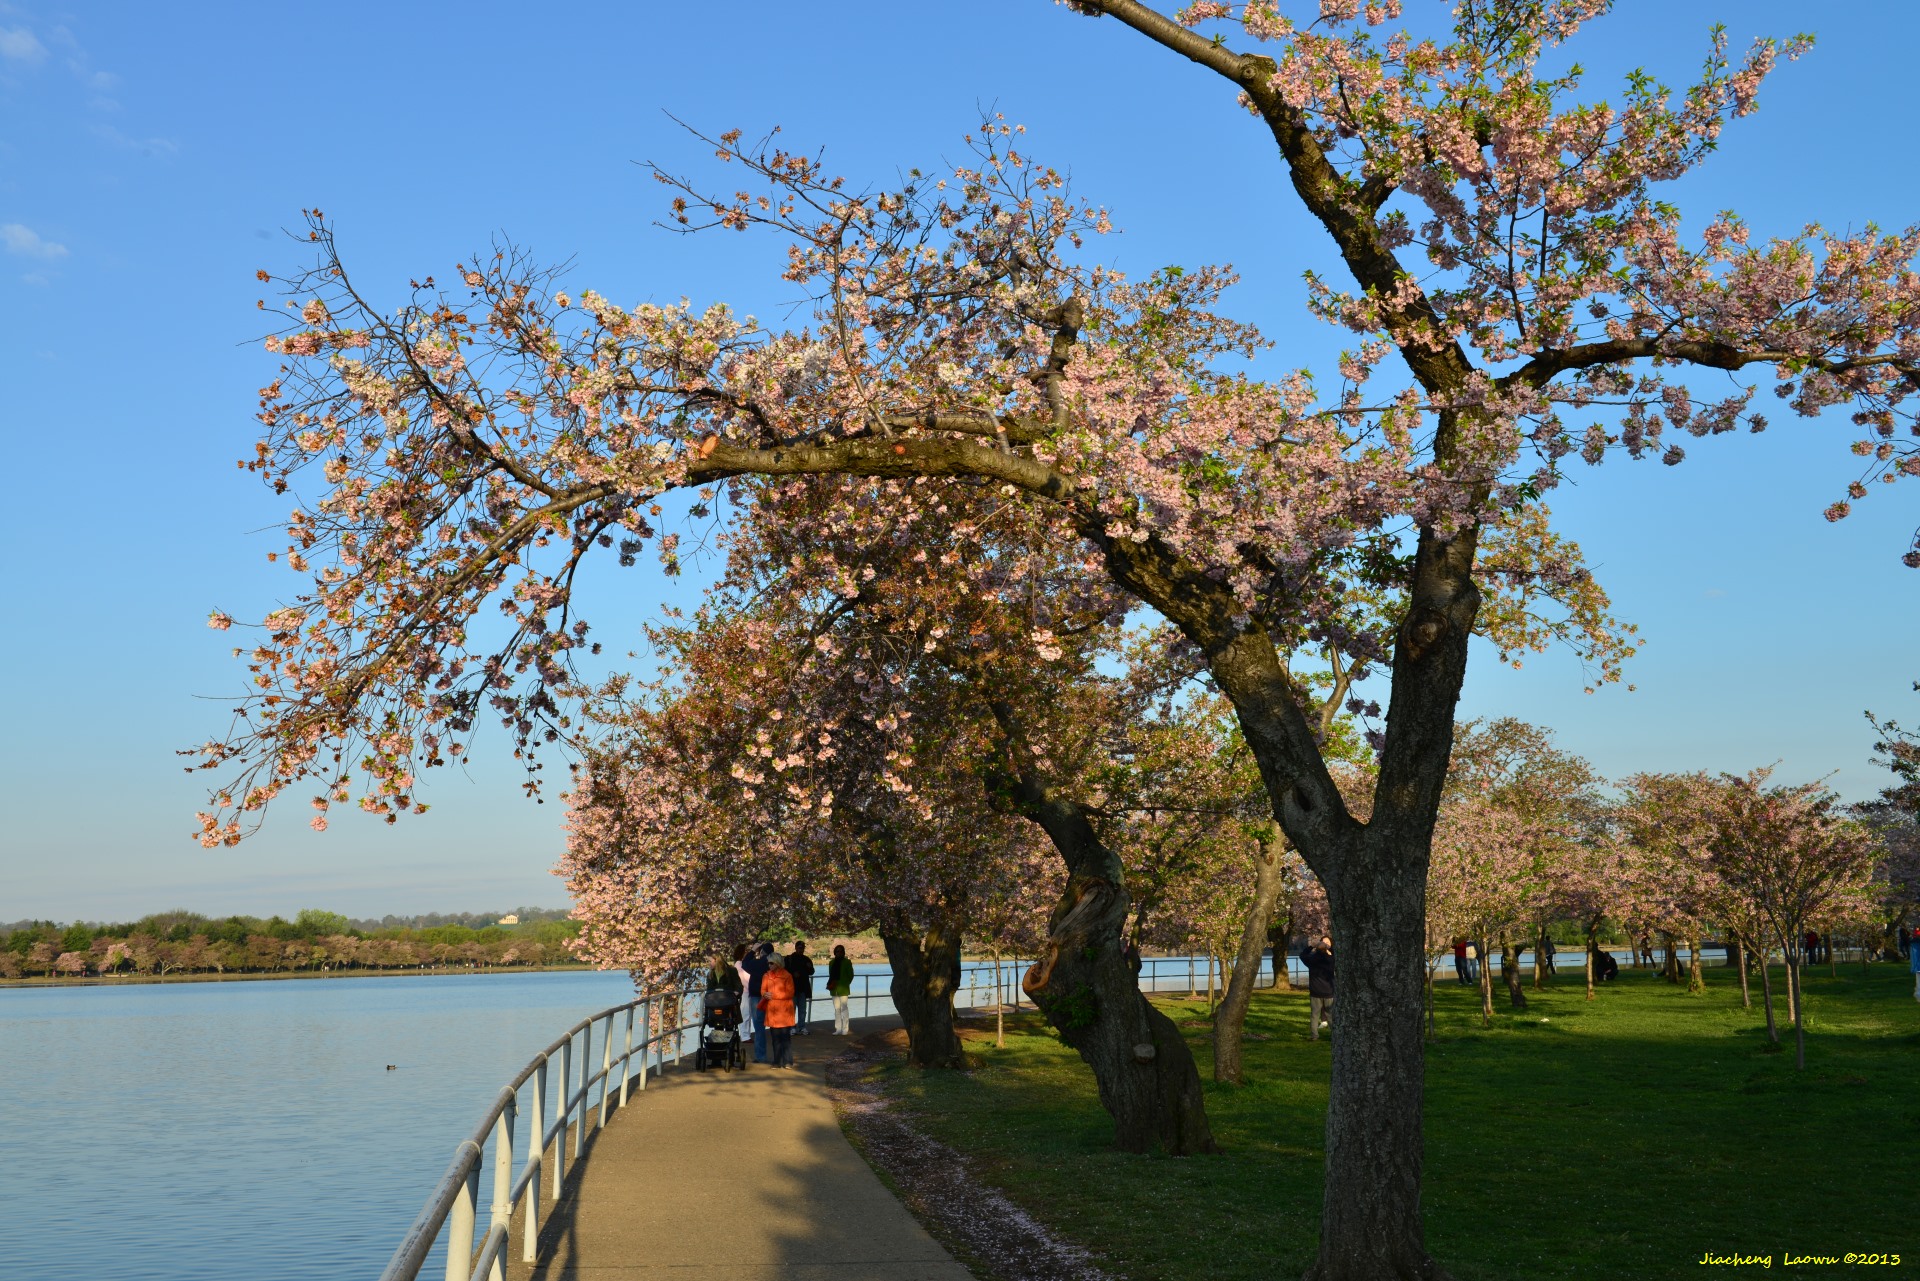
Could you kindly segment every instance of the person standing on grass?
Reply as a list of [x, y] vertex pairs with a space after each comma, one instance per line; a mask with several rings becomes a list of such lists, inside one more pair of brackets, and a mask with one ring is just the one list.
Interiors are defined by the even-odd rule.
[[1479, 964], [1478, 949], [1474, 943], [1468, 942], [1465, 946], [1465, 952], [1467, 971], [1467, 982], [1476, 984], [1479, 980]]
[[1913, 931], [1909, 943], [1908, 951], [1911, 970], [1915, 980], [1915, 1000], [1920, 1002], [1920, 927], [1916, 927]]
[[784, 958], [770, 950], [766, 957], [767, 967], [762, 976], [759, 1006], [763, 1016], [772, 1065], [777, 1068], [793, 1068], [792, 1039], [796, 1018], [795, 997], [796, 988], [794, 976], [786, 971]]
[[854, 973], [854, 965], [847, 956], [844, 945], [835, 944], [827, 973], [827, 990], [832, 999], [834, 1018], [834, 1034], [842, 1036], [850, 1035], [849, 1000]]
[[1467, 962], [1467, 954], [1468, 944], [1464, 937], [1456, 936], [1453, 942], [1453, 949], [1455, 960], [1456, 981], [1462, 985], [1466, 985], [1470, 980]]
[[1542, 936], [1541, 955], [1545, 972], [1549, 975], [1556, 975], [1555, 959], [1556, 949], [1551, 937], [1543, 934]]
[[754, 1062], [762, 1063], [768, 1062], [768, 1037], [764, 1018], [760, 1017], [763, 979], [769, 969], [769, 963], [773, 956], [772, 944], [763, 942], [753, 949], [740, 964], [746, 976], [746, 1004], [756, 1011], [752, 1033]]
[[1331, 1029], [1330, 1017], [1334, 1000], [1335, 969], [1331, 937], [1323, 936], [1317, 946], [1303, 949], [1300, 955], [1308, 973], [1310, 1017], [1310, 1039], [1318, 1041], [1321, 1025]]
[[816, 969], [815, 963], [806, 953], [806, 943], [798, 940], [793, 946], [791, 954], [784, 959], [785, 968], [792, 977], [795, 985], [796, 1018], [795, 1035], [810, 1034], [809, 1021], [812, 990], [811, 986]]

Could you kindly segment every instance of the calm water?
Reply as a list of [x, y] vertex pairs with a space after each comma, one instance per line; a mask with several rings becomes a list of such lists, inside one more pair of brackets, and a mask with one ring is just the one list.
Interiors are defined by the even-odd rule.
[[343, 979], [0, 990], [0, 1206], [5, 1206], [5, 1275], [49, 1281], [116, 1281], [134, 1278], [376, 1278], [453, 1154], [508, 1079], [575, 1020], [633, 997], [625, 973], [564, 972], [547, 974]]

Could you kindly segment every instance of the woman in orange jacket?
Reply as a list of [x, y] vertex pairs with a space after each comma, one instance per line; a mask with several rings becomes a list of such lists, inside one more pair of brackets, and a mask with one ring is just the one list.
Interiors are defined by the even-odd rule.
[[758, 1006], [769, 1034], [769, 1055], [772, 1065], [777, 1068], [793, 1068], [792, 1037], [796, 1021], [795, 980], [786, 970], [781, 956], [775, 952], [768, 958], [769, 967], [761, 981], [761, 997]]

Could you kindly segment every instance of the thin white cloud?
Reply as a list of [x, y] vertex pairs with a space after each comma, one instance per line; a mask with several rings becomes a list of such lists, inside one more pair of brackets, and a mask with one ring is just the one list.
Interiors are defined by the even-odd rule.
[[0, 224], [0, 243], [4, 243], [7, 252], [25, 257], [54, 260], [66, 257], [69, 252], [65, 245], [44, 239], [28, 227], [17, 223]]
[[24, 27], [16, 28], [0, 28], [0, 57], [8, 61], [26, 64], [37, 64], [47, 56], [47, 49], [30, 30]]
[[108, 143], [125, 149], [137, 151], [154, 158], [170, 157], [178, 152], [178, 144], [171, 139], [155, 137], [142, 139], [130, 136], [109, 125], [96, 125], [94, 131], [95, 135]]

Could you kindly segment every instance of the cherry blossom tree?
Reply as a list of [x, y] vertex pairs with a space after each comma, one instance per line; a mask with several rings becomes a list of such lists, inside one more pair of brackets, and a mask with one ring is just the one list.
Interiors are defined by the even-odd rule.
[[[951, 176], [858, 193], [806, 156], [724, 135], [715, 147], [744, 181], [720, 195], [670, 176], [688, 226], [769, 227], [791, 239], [788, 279], [819, 300], [807, 326], [769, 332], [724, 308], [619, 307], [597, 292], [572, 296], [510, 249], [463, 264], [451, 291], [427, 281], [399, 312], [366, 300], [344, 271], [330, 225], [313, 215], [316, 271], [286, 282], [300, 321], [272, 340], [287, 367], [266, 386], [255, 470], [281, 490], [312, 468], [326, 487], [290, 517], [288, 564], [314, 576], [311, 591], [268, 617], [249, 655], [258, 690], [231, 733], [201, 749], [202, 764], [235, 773], [201, 823], [203, 840], [226, 842], [287, 787], [312, 783], [319, 808], [350, 800], [390, 819], [418, 809], [417, 771], [462, 756], [481, 713], [501, 715], [524, 753], [563, 731], [571, 652], [589, 644], [571, 600], [576, 566], [604, 540], [678, 561], [679, 535], [656, 526], [666, 490], [712, 490], [749, 475], [852, 474], [930, 483], [983, 482], [1046, 513], [1088, 566], [1178, 627], [1236, 710], [1277, 822], [1323, 884], [1349, 985], [1333, 1066], [1319, 1278], [1440, 1277], [1420, 1230], [1423, 886], [1471, 633], [1481, 610], [1521, 597], [1529, 624], [1581, 646], [1603, 679], [1616, 675], [1622, 639], [1595, 626], [1597, 589], [1565, 545], [1524, 536], [1573, 457], [1683, 458], [1672, 436], [1762, 427], [1749, 386], [1696, 403], [1688, 371], [1768, 371], [1794, 413], [1852, 408], [1864, 470], [1827, 514], [1837, 520], [1877, 482], [1920, 472], [1912, 435], [1919, 232], [1809, 233], [1759, 246], [1732, 213], [1690, 235], [1660, 188], [1701, 164], [1729, 121], [1753, 111], [1761, 79], [1805, 43], [1764, 41], [1736, 60], [1716, 34], [1701, 81], [1678, 94], [1636, 76], [1618, 105], [1587, 99], [1578, 74], [1541, 75], [1539, 61], [1606, 8], [1603, 0], [1460, 4], [1448, 39], [1373, 34], [1399, 7], [1332, 0], [1299, 24], [1270, 4], [1195, 3], [1175, 19], [1134, 0], [1074, 0], [1223, 82], [1222, 108], [1269, 130], [1295, 196], [1326, 231], [1331, 270], [1310, 275], [1308, 307], [1356, 337], [1325, 388], [1302, 371], [1253, 380], [1237, 362], [1262, 349], [1258, 334], [1218, 313], [1227, 273], [1201, 268], [1130, 281], [1075, 258], [1076, 241], [1107, 223], [998, 131]], [[1283, 654], [1320, 637], [1390, 682], [1371, 819], [1345, 805]], [[1088, 855], [1069, 880], [1106, 938], [1126, 910], [1117, 865]], [[1373, 627], [1355, 626], [1345, 606], [1357, 581], [1392, 601]], [[496, 645], [471, 624], [485, 602], [504, 602], [508, 635]], [[1068, 814], [1031, 790], [1019, 800], [1072, 844]]]
[[1806, 926], [1829, 912], [1847, 914], [1867, 895], [1874, 850], [1868, 833], [1837, 813], [1838, 798], [1818, 783], [1793, 787], [1770, 784], [1771, 770], [1757, 770], [1744, 777], [1726, 777], [1723, 807], [1716, 823], [1709, 851], [1712, 870], [1763, 919], [1783, 946], [1795, 1035], [1796, 1066], [1805, 1067], [1804, 997], [1800, 983], [1802, 933]]

